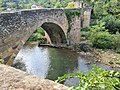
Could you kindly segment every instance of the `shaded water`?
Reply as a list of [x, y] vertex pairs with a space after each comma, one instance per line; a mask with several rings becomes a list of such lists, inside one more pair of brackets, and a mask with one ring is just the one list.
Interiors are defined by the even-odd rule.
[[[33, 74], [39, 77], [46, 78], [53, 80], [56, 80], [58, 77], [63, 75], [67, 73], [75, 73], [79, 71], [80, 72], [86, 72], [88, 71], [92, 68], [92, 64], [85, 64], [89, 62], [88, 58], [82, 57], [77, 53], [67, 49], [62, 49], [47, 47], [39, 47], [35, 44], [36, 45], [31, 44], [27, 44], [29, 45], [26, 45], [21, 49], [14, 62], [13, 66], [20, 69], [25, 71], [31, 74]], [[98, 66], [108, 70], [111, 69], [110, 67], [102, 64], [97, 64]]]

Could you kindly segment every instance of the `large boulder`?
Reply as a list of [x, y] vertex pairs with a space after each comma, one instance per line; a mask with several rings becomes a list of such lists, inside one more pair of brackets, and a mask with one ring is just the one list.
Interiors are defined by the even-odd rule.
[[6, 65], [0, 64], [0, 90], [66, 90], [69, 88], [61, 84], [56, 83], [50, 80], [39, 78], [35, 76], [27, 74], [27, 73], [22, 71]]

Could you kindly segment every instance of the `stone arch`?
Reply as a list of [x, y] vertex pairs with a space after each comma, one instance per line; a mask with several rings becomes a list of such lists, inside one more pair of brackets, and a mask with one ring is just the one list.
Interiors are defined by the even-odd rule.
[[47, 33], [48, 34], [52, 44], [66, 44], [67, 42], [65, 33], [59, 25], [55, 23], [51, 22], [44, 22], [41, 26]]

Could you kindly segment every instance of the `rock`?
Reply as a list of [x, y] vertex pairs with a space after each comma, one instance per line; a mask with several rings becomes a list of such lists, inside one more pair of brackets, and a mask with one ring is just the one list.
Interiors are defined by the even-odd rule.
[[92, 62], [89, 62], [85, 63], [85, 65], [90, 65], [91, 63]]
[[39, 78], [32, 75], [27, 74], [27, 73], [22, 71], [9, 66], [0, 64], [0, 90], [66, 90], [69, 88], [61, 84], [56, 83], [50, 80]]
[[93, 55], [89, 52], [87, 52], [85, 53], [89, 56], [91, 56]]
[[113, 56], [112, 59], [116, 59], [116, 56]]

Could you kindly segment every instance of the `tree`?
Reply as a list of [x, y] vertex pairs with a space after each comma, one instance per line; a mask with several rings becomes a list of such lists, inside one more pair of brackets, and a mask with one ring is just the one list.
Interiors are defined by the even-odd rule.
[[75, 2], [69, 2], [67, 6], [65, 7], [68, 8], [77, 8], [77, 5], [76, 7]]

